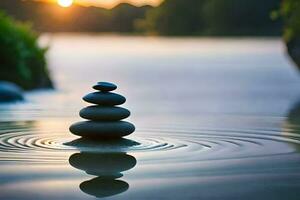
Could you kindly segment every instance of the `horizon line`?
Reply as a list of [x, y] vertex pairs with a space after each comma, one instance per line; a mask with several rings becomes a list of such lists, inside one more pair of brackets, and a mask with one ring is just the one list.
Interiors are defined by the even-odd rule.
[[[84, 0], [74, 0], [74, 5], [78, 6], [87, 7], [93, 7], [107, 9], [109, 10], [114, 8], [122, 4], [128, 4], [136, 7], [151, 6], [155, 7], [159, 5], [163, 0], [152, 0], [150, 3], [150, 1], [147, 4], [146, 2], [142, 3], [133, 3], [132, 0], [121, 0], [114, 2], [116, 3], [111, 2], [111, 5], [103, 3], [97, 2], [99, 3], [92, 3], [84, 2]], [[25, 0], [28, 1], [34, 1], [42, 3], [57, 4], [57, 1], [55, 0]], [[152, 3], [151, 2], [155, 1], [156, 1], [156, 3]]]

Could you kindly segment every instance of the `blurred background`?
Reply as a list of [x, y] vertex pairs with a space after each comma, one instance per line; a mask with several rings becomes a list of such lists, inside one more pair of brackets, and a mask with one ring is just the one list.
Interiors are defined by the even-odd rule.
[[298, 0], [270, 0], [263, 3], [259, 0], [151, 0], [43, 0], [0, 0], [0, 60], [1, 64], [0, 71], [0, 80], [12, 82], [25, 90], [54, 87], [48, 71], [45, 56], [50, 45], [41, 47], [38, 41], [39, 34], [46, 33], [71, 32], [132, 35], [181, 36], [210, 36], [219, 37], [223, 36], [234, 37], [249, 36], [282, 37], [287, 47], [288, 52], [294, 61], [299, 65], [300, 10]]
[[[108, 80], [124, 85], [124, 91], [133, 97], [136, 112], [145, 113], [155, 111], [142, 105], [139, 109], [137, 101], [149, 105], [162, 105], [161, 112], [165, 109], [167, 114], [178, 113], [190, 115], [190, 112], [203, 113], [255, 113], [276, 113], [281, 116], [285, 114], [292, 103], [298, 100], [298, 72], [300, 53], [300, 6], [298, 0], [270, 0], [263, 3], [259, 0], [53, 0], [0, 0], [0, 102], [9, 102], [26, 100], [36, 106], [50, 96], [56, 107], [43, 103], [37, 107], [49, 114], [48, 110], [54, 111], [53, 116], [65, 115], [71, 98], [80, 98], [91, 85], [100, 80]], [[41, 94], [41, 89], [54, 89], [58, 92], [54, 95], [47, 90]], [[75, 104], [70, 110], [70, 115], [81, 106]], [[25, 113], [30, 113], [33, 109], [31, 104]], [[177, 85], [177, 89], [168, 87], [168, 85]], [[56, 111], [61, 107], [65, 111], [61, 113]], [[176, 106], [183, 103], [186, 108]], [[22, 91], [40, 91], [27, 93]], [[190, 98], [193, 95], [193, 104]], [[275, 98], [266, 100], [271, 96]], [[227, 97], [230, 101], [224, 101]], [[145, 96], [149, 101], [145, 101]]]

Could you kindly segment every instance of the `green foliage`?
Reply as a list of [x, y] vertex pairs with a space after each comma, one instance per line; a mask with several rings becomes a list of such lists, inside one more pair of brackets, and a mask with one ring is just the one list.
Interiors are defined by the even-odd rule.
[[125, 33], [131, 33], [135, 31], [135, 20], [145, 17], [145, 12], [151, 7], [146, 6], [140, 7], [136, 7], [126, 3], [122, 3], [115, 7], [111, 10], [111, 17], [110, 21], [111, 27], [111, 31]]
[[300, 1], [298, 0], [284, 0], [281, 7], [280, 12], [284, 19], [285, 28], [284, 29], [284, 40], [288, 42], [296, 38], [300, 39]]
[[51, 82], [49, 78], [48, 73], [46, 66], [45, 55], [46, 49], [40, 48], [37, 43], [38, 35], [32, 31], [30, 25], [18, 22], [9, 17], [1, 12], [0, 17], [0, 80], [4, 80], [16, 83], [20, 86], [25, 89], [31, 89], [35, 88], [51, 86]]
[[284, 0], [281, 5], [281, 7], [279, 11], [274, 14], [276, 18], [280, 17], [281, 16], [283, 18], [284, 22], [284, 32], [283, 36], [286, 43], [288, 53], [294, 62], [297, 64], [298, 68], [300, 68], [300, 1], [298, 0]]
[[262, 2], [261, 0], [208, 0], [202, 10], [204, 18], [206, 22], [206, 34], [219, 35], [258, 35], [267, 33], [268, 35], [272, 35], [279, 34], [280, 27], [279, 22], [275, 22], [270, 18], [270, 14], [274, 9], [278, 9], [280, 4], [280, 0], [270, 0]]
[[146, 18], [144, 22], [143, 27], [146, 31], [155, 33], [163, 35], [195, 35], [200, 32], [203, 25], [203, 21], [201, 15], [201, 9], [203, 5], [207, 0], [165, 0], [159, 7], [152, 9], [147, 13]]
[[278, 9], [281, 0], [270, 0], [262, 2], [261, 0], [165, 0], [160, 6], [149, 11], [146, 16], [146, 19], [143, 23], [139, 22], [139, 27], [143, 27], [147, 32], [155, 32], [161, 35], [279, 35], [280, 31], [280, 22], [275, 22], [270, 19], [270, 12], [275, 9]]

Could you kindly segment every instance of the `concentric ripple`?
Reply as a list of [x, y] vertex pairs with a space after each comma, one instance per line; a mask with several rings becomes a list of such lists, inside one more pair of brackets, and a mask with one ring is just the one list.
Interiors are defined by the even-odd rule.
[[102, 143], [88, 142], [77, 139], [71, 135], [65, 129], [51, 130], [40, 130], [24, 125], [15, 125], [0, 123], [0, 161], [7, 161], [55, 162], [65, 161], [68, 155], [67, 152], [83, 151], [92, 152], [127, 152], [140, 153], [152, 160], [174, 161], [183, 160], [186, 162], [193, 161], [238, 159], [286, 154], [290, 154], [297, 151], [297, 149], [300, 144], [300, 138], [297, 134], [286, 132], [283, 134], [275, 130], [267, 130], [211, 129], [199, 129], [173, 128], [152, 128], [137, 130], [134, 136], [119, 142], [112, 143], [106, 142]]

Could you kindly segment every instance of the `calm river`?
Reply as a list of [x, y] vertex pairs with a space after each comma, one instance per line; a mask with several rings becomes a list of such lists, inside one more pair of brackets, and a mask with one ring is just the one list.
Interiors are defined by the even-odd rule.
[[[252, 38], [237, 39], [193, 38], [165, 38], [59, 34], [57, 35], [42, 35], [41, 44], [51, 46], [48, 55], [49, 65], [57, 90], [28, 92], [24, 103], [0, 105], [0, 199], [93, 199], [97, 198], [118, 199], [210, 199], [290, 199], [300, 199], [300, 74], [285, 54], [284, 46], [280, 39]], [[68, 128], [71, 123], [81, 120], [78, 115], [79, 110], [87, 105], [80, 98], [93, 90], [91, 86], [98, 81], [107, 81], [114, 82], [119, 86], [117, 92], [127, 97], [125, 107], [131, 110], [130, 122], [134, 123], [137, 129], [134, 134], [118, 142], [103, 143], [80, 140], [69, 133]]]

